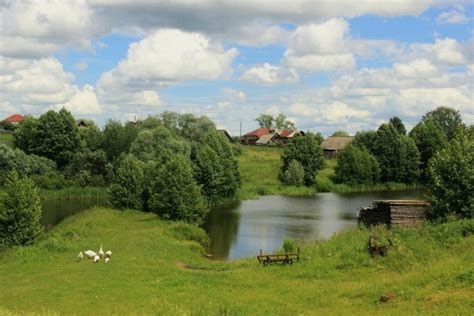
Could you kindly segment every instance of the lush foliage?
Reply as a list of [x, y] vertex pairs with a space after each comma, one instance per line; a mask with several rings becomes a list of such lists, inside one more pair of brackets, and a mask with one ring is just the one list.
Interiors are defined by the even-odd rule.
[[390, 118], [389, 123], [393, 125], [398, 132], [403, 135], [406, 135], [406, 129], [402, 121], [399, 117], [395, 116], [395, 117]]
[[161, 218], [175, 220], [181, 220], [192, 223], [201, 223], [208, 211], [204, 204], [204, 200], [199, 187], [193, 177], [193, 174], [189, 160], [179, 155], [175, 155], [152, 171], [150, 183], [150, 197], [148, 201], [148, 209], [153, 212], [157, 213]]
[[111, 197], [110, 202], [116, 207], [122, 209], [130, 208], [131, 209], [142, 210], [144, 202], [142, 199], [143, 195], [144, 173], [144, 164], [131, 155], [127, 155], [119, 162], [118, 167], [115, 173], [113, 181], [109, 189], [109, 193]]
[[294, 130], [295, 126], [293, 122], [287, 120], [285, 115], [280, 113], [280, 114], [275, 117], [273, 115], [269, 114], [260, 114], [260, 115], [256, 120], [258, 123], [260, 127], [267, 128], [288, 129]]
[[116, 160], [120, 155], [128, 153], [133, 142], [137, 136], [139, 130], [135, 123], [130, 122], [124, 125], [118, 121], [110, 120], [105, 124], [103, 132], [103, 139], [102, 143], [103, 149], [106, 153], [108, 161], [112, 162]]
[[335, 131], [332, 135], [332, 136], [337, 137], [345, 137], [349, 136], [349, 133], [343, 130], [339, 130]]
[[429, 214], [433, 217], [438, 217], [445, 218], [449, 215], [454, 215], [464, 218], [474, 218], [474, 132], [462, 132], [448, 144], [447, 147], [436, 153], [429, 163], [429, 171], [430, 181], [428, 185], [430, 192], [430, 201]]
[[464, 128], [459, 111], [449, 107], [440, 106], [434, 110], [428, 112], [423, 116], [422, 121], [431, 120], [439, 124], [447, 139], [450, 140], [454, 138], [458, 132]]
[[412, 183], [418, 179], [419, 173], [420, 155], [416, 146], [412, 139], [399, 133], [395, 127], [391, 124], [382, 124], [377, 131], [376, 137], [373, 146], [374, 155], [379, 163], [380, 164], [381, 176], [381, 181], [390, 181]]
[[281, 173], [282, 175], [288, 170], [290, 163], [294, 160], [299, 162], [303, 166], [304, 172], [304, 182], [306, 186], [314, 184], [316, 173], [324, 167], [324, 159], [323, 152], [320, 146], [320, 138], [312, 133], [308, 133], [304, 136], [298, 134], [293, 137], [286, 147], [282, 156], [282, 162]]
[[282, 177], [282, 180], [285, 184], [297, 186], [300, 186], [304, 184], [304, 171], [303, 167], [300, 162], [296, 160], [292, 160], [289, 165], [288, 168], [284, 173]]
[[10, 172], [7, 178], [4, 192], [0, 192], [0, 246], [5, 246], [24, 245], [32, 243], [37, 239], [41, 232], [40, 217], [41, 219], [41, 208], [40, 199], [35, 186], [32, 181], [26, 178], [19, 178], [17, 172]]
[[379, 182], [380, 172], [380, 168], [378, 162], [373, 155], [371, 155], [365, 147], [357, 147], [349, 143], [339, 154], [337, 160], [337, 165], [335, 169], [335, 178], [337, 182], [351, 184], [373, 184]]
[[415, 143], [420, 153], [420, 168], [422, 173], [422, 177], [425, 183], [428, 177], [427, 174], [428, 162], [436, 152], [445, 147], [447, 143], [446, 137], [438, 123], [432, 120], [426, 120], [420, 122], [410, 131], [409, 135]]

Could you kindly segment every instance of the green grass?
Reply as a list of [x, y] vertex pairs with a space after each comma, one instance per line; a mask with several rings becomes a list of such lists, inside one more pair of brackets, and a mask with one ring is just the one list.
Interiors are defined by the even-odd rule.
[[0, 144], [6, 144], [8, 145], [12, 144], [13, 140], [13, 135], [10, 133], [0, 133]]
[[[345, 231], [327, 241], [313, 242], [301, 245], [302, 261], [291, 266], [262, 266], [253, 258], [229, 262], [208, 261], [202, 257], [202, 248], [197, 242], [184, 239], [188, 238], [205, 242], [199, 232], [185, 225], [158, 220], [154, 214], [131, 211], [121, 212], [109, 209], [94, 209], [67, 219], [51, 231], [34, 246], [16, 248], [0, 252], [0, 314], [18, 313], [59, 314], [145, 314], [196, 315], [253, 315], [328, 314], [381, 315], [450, 314], [469, 315], [474, 307], [474, 221], [453, 222], [436, 226], [429, 225], [416, 229], [396, 229], [389, 231], [379, 228], [372, 231], [362, 230]], [[386, 257], [371, 258], [365, 251], [369, 234], [385, 235], [395, 243]], [[81, 250], [98, 249], [100, 244], [114, 252], [110, 263], [93, 264], [87, 260], [76, 262], [76, 255]], [[380, 296], [390, 292], [396, 297], [388, 303], [379, 302]]]
[[280, 194], [285, 195], [308, 195], [317, 192], [336, 192], [340, 193], [394, 190], [404, 190], [421, 188], [417, 185], [409, 185], [401, 183], [389, 183], [370, 185], [353, 185], [337, 184], [333, 182], [331, 178], [334, 174], [334, 170], [337, 164], [337, 159], [327, 159], [325, 162], [325, 168], [319, 171], [316, 177], [316, 184], [312, 187], [305, 187], [285, 186], [279, 181], [278, 176], [281, 165], [281, 155], [284, 149], [276, 147], [244, 146], [238, 145], [241, 150], [241, 154], [236, 156], [239, 163], [242, 179], [242, 185], [238, 192], [238, 199], [249, 199], [264, 195]]

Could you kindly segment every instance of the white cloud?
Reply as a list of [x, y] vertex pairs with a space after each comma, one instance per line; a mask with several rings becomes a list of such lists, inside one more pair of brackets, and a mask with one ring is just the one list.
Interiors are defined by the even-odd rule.
[[241, 77], [242, 80], [252, 83], [268, 85], [282, 84], [285, 83], [289, 84], [298, 82], [299, 76], [295, 70], [273, 65], [266, 63], [262, 64], [264, 65], [255, 66], [245, 71]]
[[242, 91], [236, 89], [228, 88], [224, 88], [222, 91], [224, 95], [225, 96], [230, 100], [236, 102], [245, 102], [247, 97], [245, 93]]
[[423, 59], [424, 58], [429, 59], [435, 62], [453, 66], [454, 65], [461, 65], [466, 63], [466, 56], [469, 50], [463, 46], [465, 45], [469, 45], [469, 41], [463, 45], [456, 40], [452, 38], [448, 38], [436, 39], [435, 43], [431, 44], [422, 44], [416, 43], [410, 45], [408, 54], [405, 56], [408, 58], [420, 58], [421, 55]]
[[466, 16], [462, 7], [457, 8], [449, 11], [443, 12], [436, 17], [436, 21], [441, 24], [464, 24], [468, 22], [469, 20], [470, 19]]
[[67, 102], [54, 107], [57, 109], [64, 107], [76, 115], [91, 115], [102, 114], [103, 110], [96, 95], [94, 87], [86, 85], [81, 89], [74, 87], [74, 93]]
[[342, 69], [353, 69], [355, 66], [355, 58], [347, 49], [345, 43], [345, 37], [348, 31], [349, 25], [344, 19], [332, 19], [320, 24], [313, 24], [301, 26], [296, 29], [293, 34], [288, 48], [284, 54], [283, 62], [290, 67], [310, 72], [327, 71]]
[[342, 119], [355, 119], [366, 118], [370, 116], [370, 112], [366, 110], [360, 110], [353, 108], [349, 107], [346, 103], [339, 101], [334, 101], [324, 113], [324, 117], [330, 121], [335, 122]]

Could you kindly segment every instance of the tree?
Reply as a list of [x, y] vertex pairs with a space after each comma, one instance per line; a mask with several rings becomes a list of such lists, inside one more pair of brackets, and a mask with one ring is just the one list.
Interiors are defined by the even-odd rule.
[[402, 135], [406, 135], [406, 129], [402, 121], [399, 117], [395, 116], [391, 118], [390, 117], [389, 123], [393, 125], [398, 132]]
[[273, 127], [274, 119], [272, 115], [268, 114], [260, 114], [260, 115], [256, 120], [261, 128], [271, 128]]
[[351, 144], [357, 147], [362, 148], [366, 148], [373, 156], [374, 152], [374, 147], [375, 141], [377, 138], [377, 132], [375, 131], [360, 131], [362, 132], [357, 132]]
[[220, 189], [221, 184], [225, 181], [225, 175], [223, 166], [220, 162], [220, 158], [214, 150], [210, 146], [205, 144], [194, 149], [193, 150], [192, 158], [193, 164], [194, 177], [201, 186], [202, 193], [211, 203], [216, 202], [219, 200], [221, 194]]
[[295, 126], [294, 123], [286, 119], [286, 116], [280, 113], [279, 115], [274, 118], [274, 127], [278, 129], [282, 129], [295, 130]]
[[103, 135], [103, 150], [106, 152], [108, 161], [113, 162], [123, 154], [128, 154], [131, 145], [137, 136], [139, 131], [136, 125], [130, 122], [124, 125], [123, 125], [118, 121], [113, 120], [109, 120], [106, 124], [104, 128]]
[[57, 164], [58, 168], [62, 169], [71, 159], [74, 153], [81, 148], [79, 132], [74, 119], [70, 112], [63, 108], [58, 112], [51, 110], [45, 113], [37, 120], [32, 118], [28, 118], [22, 122], [20, 124], [14, 135], [14, 144], [28, 154], [34, 154], [45, 157], [52, 160]]
[[79, 128], [79, 133], [82, 145], [81, 147], [87, 149], [91, 151], [95, 151], [101, 149], [103, 146], [104, 137], [103, 134], [97, 126], [92, 122], [89, 125], [81, 128]]
[[409, 137], [412, 138], [418, 149], [420, 153], [420, 167], [422, 174], [422, 178], [426, 181], [428, 176], [427, 171], [429, 161], [436, 153], [447, 145], [447, 141], [446, 137], [438, 123], [430, 119], [423, 121], [419, 122], [409, 133]]
[[433, 218], [445, 218], [449, 215], [455, 215], [461, 218], [473, 218], [474, 212], [474, 134], [470, 131], [460, 133], [457, 137], [450, 141], [447, 147], [437, 152], [429, 162], [429, 172], [430, 180], [428, 185], [430, 205], [428, 209], [428, 215]]
[[32, 181], [26, 178], [19, 178], [17, 172], [12, 172], [8, 175], [4, 193], [0, 193], [0, 244], [5, 246], [24, 245], [30, 244], [36, 240], [41, 233], [42, 229], [40, 224], [41, 212], [41, 202], [35, 186]]
[[375, 140], [373, 146], [374, 155], [379, 163], [381, 171], [381, 181], [392, 181], [410, 183], [416, 181], [419, 174], [419, 162], [420, 158], [419, 153], [412, 139], [399, 133], [392, 124], [382, 124], [377, 131]]
[[148, 202], [149, 210], [158, 214], [161, 218], [175, 220], [182, 220], [191, 223], [201, 223], [204, 219], [208, 210], [205, 206], [201, 191], [194, 178], [191, 166], [189, 160], [179, 155], [171, 155], [168, 160], [158, 167], [152, 176], [150, 187], [150, 198]]
[[464, 127], [459, 111], [449, 107], [440, 106], [434, 110], [428, 112], [422, 117], [422, 121], [432, 120], [438, 123], [446, 136], [447, 139], [449, 140], [453, 139], [458, 132]]
[[283, 177], [282, 181], [287, 184], [289, 185], [300, 186], [304, 184], [304, 171], [303, 167], [298, 161], [294, 160], [293, 159], [290, 163], [288, 168], [283, 175]]
[[113, 182], [108, 190], [111, 198], [110, 200], [112, 205], [120, 209], [125, 209], [129, 208], [139, 210], [143, 210], [144, 201], [142, 200], [144, 176], [144, 164], [132, 155], [126, 155], [120, 161], [114, 175]]
[[86, 149], [76, 153], [69, 164], [65, 168], [64, 172], [67, 177], [76, 181], [81, 186], [101, 186], [105, 184], [104, 178], [107, 172], [107, 158], [105, 152], [102, 150], [91, 151]]
[[298, 134], [294, 136], [285, 149], [281, 159], [283, 164], [281, 168], [280, 179], [288, 169], [292, 160], [298, 161], [303, 166], [304, 172], [304, 183], [308, 186], [314, 183], [317, 171], [324, 167], [324, 159], [323, 152], [320, 146], [320, 140], [317, 135], [308, 133], [304, 136]]
[[374, 156], [370, 154], [365, 147], [357, 147], [352, 144], [348, 144], [339, 154], [337, 160], [337, 165], [335, 169], [335, 177], [337, 182], [351, 184], [373, 184], [378, 182], [380, 175], [380, 168], [378, 163]]
[[7, 131], [12, 131], [16, 128], [15, 127], [10, 121], [4, 120], [2, 121], [0, 121], [0, 129], [6, 130]]
[[332, 135], [334, 137], [345, 137], [349, 136], [349, 133], [345, 131], [341, 130], [339, 130], [335, 131]]

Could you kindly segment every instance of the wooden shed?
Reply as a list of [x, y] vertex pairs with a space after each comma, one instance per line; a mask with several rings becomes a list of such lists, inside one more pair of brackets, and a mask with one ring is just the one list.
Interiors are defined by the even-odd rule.
[[377, 201], [374, 201], [372, 205], [368, 207], [359, 210], [358, 215], [358, 222], [366, 225], [367, 226], [382, 224], [389, 226], [394, 225], [415, 226], [423, 222], [426, 217], [426, 210], [428, 203], [422, 200], [381, 200]]
[[331, 136], [324, 140], [321, 144], [321, 148], [323, 149], [324, 155], [327, 159], [333, 158], [337, 157], [337, 154], [348, 144], [353, 140], [353, 136]]

